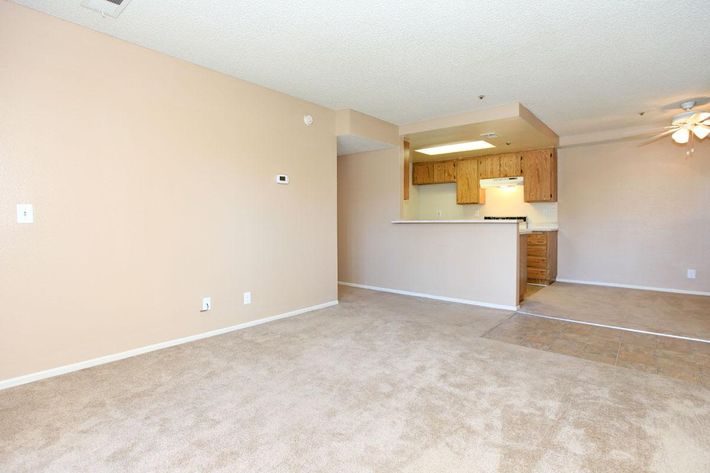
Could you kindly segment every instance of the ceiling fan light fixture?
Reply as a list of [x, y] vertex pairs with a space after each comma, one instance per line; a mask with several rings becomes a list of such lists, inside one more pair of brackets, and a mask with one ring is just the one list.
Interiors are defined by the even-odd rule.
[[672, 138], [675, 142], [680, 144], [684, 144], [688, 143], [690, 136], [690, 131], [686, 128], [684, 127], [679, 129], [672, 134]]
[[702, 140], [710, 134], [710, 127], [703, 125], [698, 125], [693, 128], [693, 132], [698, 139]]

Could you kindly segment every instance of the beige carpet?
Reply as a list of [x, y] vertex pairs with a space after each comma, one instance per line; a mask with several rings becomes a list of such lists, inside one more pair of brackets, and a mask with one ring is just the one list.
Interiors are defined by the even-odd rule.
[[481, 338], [482, 334], [507, 317], [508, 313], [345, 288], [340, 306], [293, 318], [0, 392], [0, 471], [5, 472], [441, 472], [612, 472], [707, 473], [710, 469], [710, 391], [698, 385], [654, 375]]
[[557, 282], [527, 296], [520, 310], [538, 314], [654, 332], [710, 340], [710, 297], [588, 285], [562, 283]]

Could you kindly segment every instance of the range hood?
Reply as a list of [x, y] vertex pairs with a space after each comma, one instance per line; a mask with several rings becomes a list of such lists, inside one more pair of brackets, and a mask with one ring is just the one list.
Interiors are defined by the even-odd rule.
[[484, 179], [480, 179], [480, 188], [493, 188], [506, 187], [519, 186], [523, 185], [524, 181], [522, 175], [517, 177], [496, 178]]

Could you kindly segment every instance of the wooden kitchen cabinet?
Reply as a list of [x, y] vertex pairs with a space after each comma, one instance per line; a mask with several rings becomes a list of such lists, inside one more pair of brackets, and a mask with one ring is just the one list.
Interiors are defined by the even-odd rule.
[[414, 163], [412, 167], [412, 182], [414, 185], [429, 184], [434, 184], [434, 163], [430, 162], [424, 162], [422, 163]]
[[485, 203], [485, 190], [480, 189], [479, 178], [479, 159], [464, 159], [457, 162], [456, 171], [457, 204], [480, 204]]
[[434, 183], [452, 183], [456, 182], [456, 160], [445, 161], [435, 162], [433, 168], [433, 175]]
[[498, 177], [517, 177], [522, 175], [521, 153], [512, 153], [500, 155], [499, 160], [500, 162], [499, 167], [500, 171]]
[[478, 158], [479, 163], [478, 165], [479, 179], [487, 179], [500, 177], [500, 159], [497, 155], [495, 156], [487, 156]]
[[452, 183], [456, 182], [456, 160], [448, 160], [450, 161], [426, 162], [414, 163], [412, 167], [412, 181], [413, 185]]
[[544, 232], [535, 232], [527, 236], [527, 277], [529, 283], [549, 285], [556, 280], [557, 270], [557, 231], [546, 231]]
[[544, 149], [546, 150], [528, 151], [521, 153], [522, 174], [524, 178], [524, 198], [525, 202], [557, 202], [557, 157], [555, 149]]

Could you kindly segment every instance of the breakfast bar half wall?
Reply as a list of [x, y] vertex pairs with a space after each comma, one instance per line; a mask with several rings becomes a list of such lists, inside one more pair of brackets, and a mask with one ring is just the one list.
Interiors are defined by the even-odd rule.
[[427, 221], [402, 219], [401, 215], [407, 215], [406, 201], [401, 201], [402, 165], [401, 148], [339, 156], [338, 162], [339, 281], [343, 284], [373, 289], [511, 310], [516, 309], [525, 286], [525, 266], [520, 264], [525, 258], [518, 223], [509, 221]]

